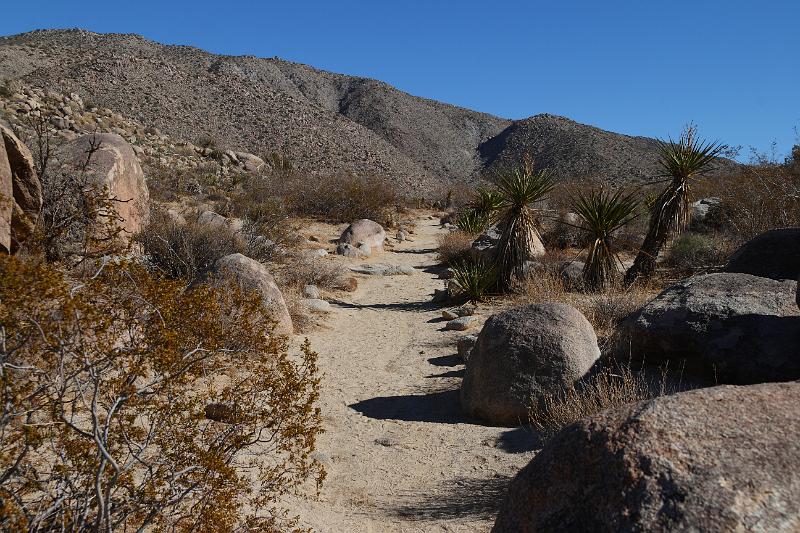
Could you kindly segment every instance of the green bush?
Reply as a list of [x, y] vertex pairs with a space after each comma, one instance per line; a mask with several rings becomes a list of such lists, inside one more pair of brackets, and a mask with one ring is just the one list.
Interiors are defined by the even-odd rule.
[[704, 268], [715, 265], [724, 259], [720, 257], [719, 246], [711, 237], [694, 233], [687, 232], [678, 237], [673, 243], [666, 257], [666, 264], [675, 268], [686, 270], [693, 270], [699, 268]]
[[468, 258], [454, 261], [450, 267], [453, 275], [452, 280], [455, 286], [461, 294], [472, 302], [476, 302], [483, 301], [488, 294], [497, 283], [498, 275], [497, 268], [491, 263], [482, 259], [476, 258]]

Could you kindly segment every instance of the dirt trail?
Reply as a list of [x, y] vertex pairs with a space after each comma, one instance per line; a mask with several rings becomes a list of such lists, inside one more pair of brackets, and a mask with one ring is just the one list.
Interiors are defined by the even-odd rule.
[[412, 241], [400, 243], [393, 250], [376, 255], [370, 262], [416, 267], [413, 276], [360, 276], [358, 291], [336, 304], [324, 330], [308, 335], [320, 358], [322, 377], [321, 405], [326, 433], [318, 440], [319, 459], [325, 462], [329, 474], [319, 499], [311, 498], [292, 501], [291, 508], [303, 517], [303, 524], [321, 532], [489, 531], [493, 521], [497, 502], [509, 478], [531, 459], [530, 436], [523, 431], [483, 426], [462, 417], [457, 396], [464, 367], [455, 355], [455, 342], [463, 333], [442, 331], [441, 309], [431, 304], [431, 293], [443, 285], [429, 269], [435, 264], [436, 237], [442, 232], [436, 220], [419, 219]]

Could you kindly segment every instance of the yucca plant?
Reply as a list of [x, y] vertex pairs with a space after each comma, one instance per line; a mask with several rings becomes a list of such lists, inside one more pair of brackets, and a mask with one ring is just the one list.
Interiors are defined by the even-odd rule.
[[459, 214], [455, 222], [456, 227], [465, 233], [472, 235], [476, 235], [481, 233], [486, 230], [490, 223], [490, 215], [479, 211], [473, 208], [468, 208]]
[[502, 205], [502, 196], [498, 190], [480, 187], [475, 190], [475, 198], [470, 204], [471, 209], [477, 213], [490, 218], [495, 215]]
[[636, 217], [636, 213], [639, 203], [632, 193], [627, 195], [621, 189], [613, 193], [601, 189], [597, 191], [590, 191], [587, 195], [580, 192], [573, 199], [573, 211], [582, 219], [581, 229], [587, 231], [591, 239], [588, 246], [588, 251], [583, 273], [584, 286], [592, 290], [603, 290], [614, 282], [618, 273], [617, 264], [622, 264], [613, 246], [613, 234]]
[[544, 199], [547, 194], [554, 188], [555, 182], [552, 173], [548, 170], [534, 171], [531, 163], [527, 162], [522, 167], [506, 171], [498, 175], [496, 183], [500, 199], [496, 218], [501, 234], [497, 255], [499, 281], [502, 289], [510, 290], [515, 277], [523, 277], [524, 263], [531, 258], [534, 250], [543, 250], [540, 231], [540, 222], [533, 204]]
[[450, 267], [452, 274], [452, 282], [459, 291], [473, 303], [483, 301], [496, 284], [497, 276], [497, 271], [495, 265], [485, 259], [472, 257], [461, 259], [451, 263]]
[[696, 128], [689, 126], [684, 131], [678, 141], [661, 142], [659, 148], [659, 164], [665, 171], [664, 175], [669, 181], [669, 185], [656, 199], [651, 208], [649, 227], [645, 238], [632, 266], [626, 274], [625, 281], [630, 284], [639, 278], [648, 278], [653, 274], [658, 255], [670, 237], [681, 232], [687, 227], [689, 220], [690, 187], [693, 181], [700, 178], [713, 169], [713, 161], [725, 147], [717, 142], [705, 142], [696, 137]]

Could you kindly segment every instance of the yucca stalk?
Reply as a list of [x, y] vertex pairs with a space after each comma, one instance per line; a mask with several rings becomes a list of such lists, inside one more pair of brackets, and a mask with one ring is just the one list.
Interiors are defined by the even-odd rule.
[[490, 262], [480, 258], [471, 257], [459, 260], [453, 262], [450, 267], [452, 274], [452, 281], [461, 293], [474, 303], [482, 301], [489, 292], [496, 285], [497, 271], [495, 265]]
[[639, 203], [633, 194], [625, 194], [622, 189], [612, 194], [602, 189], [598, 191], [592, 191], [585, 195], [581, 191], [573, 200], [573, 209], [582, 221], [581, 228], [589, 233], [591, 239], [583, 272], [584, 285], [590, 290], [605, 290], [616, 280], [618, 271], [617, 264], [622, 264], [613, 245], [613, 234], [636, 217], [636, 213]]
[[524, 263], [532, 257], [532, 251], [537, 248], [542, 248], [539, 219], [533, 204], [543, 199], [555, 186], [554, 178], [549, 170], [534, 171], [531, 164], [526, 164], [522, 167], [499, 174], [496, 182], [500, 200], [496, 218], [501, 234], [497, 255], [500, 287], [504, 290], [511, 289], [515, 277], [523, 277]]
[[659, 164], [665, 171], [664, 177], [670, 180], [669, 184], [652, 205], [648, 232], [632, 266], [626, 274], [625, 281], [630, 284], [640, 278], [649, 278], [654, 272], [658, 255], [670, 237], [680, 233], [687, 227], [689, 220], [690, 187], [693, 181], [702, 177], [713, 169], [713, 163], [724, 147], [717, 142], [706, 142], [696, 138], [696, 129], [690, 125], [684, 131], [678, 141], [661, 142], [659, 148]]

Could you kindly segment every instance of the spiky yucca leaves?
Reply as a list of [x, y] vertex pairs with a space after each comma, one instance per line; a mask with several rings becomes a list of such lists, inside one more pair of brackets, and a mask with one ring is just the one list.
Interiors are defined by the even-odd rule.
[[573, 200], [573, 210], [582, 220], [581, 228], [588, 232], [591, 238], [588, 248], [587, 258], [583, 271], [583, 279], [586, 287], [593, 290], [601, 290], [610, 286], [616, 278], [617, 274], [616, 264], [621, 262], [613, 246], [613, 233], [635, 218], [639, 203], [633, 194], [625, 194], [622, 189], [612, 193], [601, 189], [597, 191], [592, 191], [584, 195], [581, 191]]
[[452, 280], [458, 290], [472, 302], [475, 303], [483, 300], [496, 284], [497, 276], [497, 270], [494, 264], [481, 258], [469, 257], [452, 262], [450, 267], [452, 274]]
[[471, 209], [477, 213], [487, 217], [491, 219], [497, 212], [501, 208], [503, 200], [500, 192], [494, 189], [489, 189], [480, 187], [475, 190], [475, 198], [470, 204]]
[[637, 279], [650, 277], [655, 270], [655, 263], [659, 253], [672, 234], [683, 232], [689, 221], [689, 190], [692, 182], [712, 170], [714, 160], [725, 147], [717, 142], [707, 142], [696, 138], [696, 128], [689, 126], [684, 131], [677, 142], [670, 140], [659, 144], [659, 164], [665, 171], [665, 177], [671, 179], [669, 184], [652, 205], [648, 232], [633, 265], [626, 274], [625, 281], [630, 284]]
[[479, 211], [473, 208], [468, 208], [460, 213], [455, 222], [456, 227], [465, 233], [471, 235], [477, 235], [486, 230], [490, 223], [491, 218], [490, 215]]
[[501, 173], [496, 179], [497, 191], [501, 198], [496, 218], [501, 234], [497, 255], [500, 287], [505, 290], [511, 289], [515, 277], [522, 277], [525, 261], [529, 260], [534, 249], [542, 246], [539, 220], [532, 204], [542, 200], [555, 186], [553, 175], [549, 170], [534, 171], [531, 164], [527, 164], [522, 167]]

